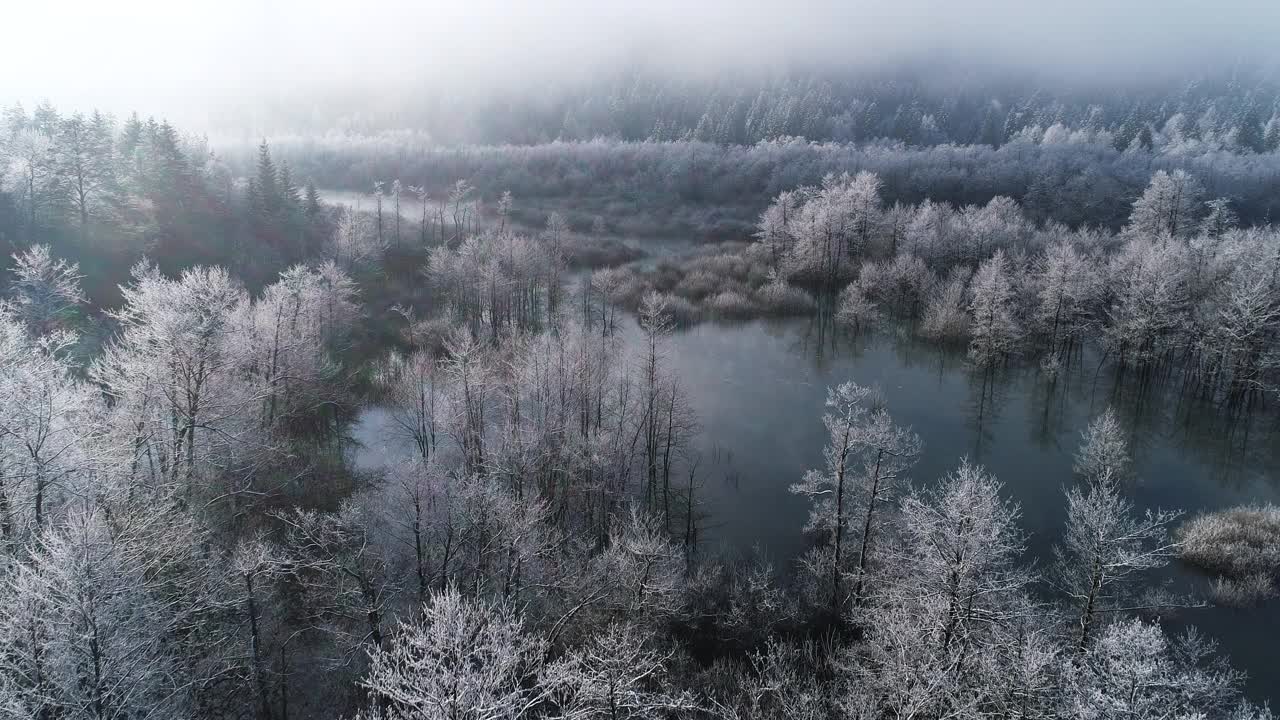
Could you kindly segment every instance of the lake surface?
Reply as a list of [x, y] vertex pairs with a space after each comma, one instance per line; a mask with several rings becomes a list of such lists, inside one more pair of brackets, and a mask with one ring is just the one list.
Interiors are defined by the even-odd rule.
[[[1084, 426], [1110, 404], [1127, 432], [1136, 478], [1125, 489], [1138, 508], [1182, 509], [1191, 514], [1247, 502], [1280, 502], [1276, 471], [1280, 466], [1276, 408], [1232, 421], [1184, 397], [1178, 389], [1118, 378], [1089, 352], [1054, 378], [1034, 367], [1012, 367], [984, 377], [967, 366], [963, 351], [941, 349], [900, 334], [850, 338], [827, 333], [807, 319], [725, 325], [705, 323], [672, 336], [667, 361], [678, 374], [703, 427], [697, 442], [703, 456], [705, 509], [710, 516], [702, 536], [708, 545], [746, 553], [758, 545], [784, 572], [809, 543], [802, 531], [809, 504], [787, 490], [807, 469], [819, 466], [826, 435], [821, 420], [828, 387], [846, 381], [880, 386], [895, 422], [911, 426], [923, 439], [923, 454], [910, 475], [916, 485], [932, 482], [956, 466], [962, 455], [984, 465], [1004, 483], [1005, 494], [1021, 505], [1021, 527], [1027, 535], [1028, 559], [1046, 567], [1065, 520], [1064, 489], [1074, 482], [1071, 466]], [[1202, 608], [1182, 611], [1172, 625], [1194, 624], [1218, 641], [1237, 667], [1250, 673], [1249, 694], [1256, 700], [1270, 699], [1280, 685], [1280, 605], [1273, 601], [1259, 609]], [[385, 434], [386, 414], [376, 408], [366, 411], [354, 434], [366, 445], [356, 461], [369, 468], [402, 451]], [[1180, 592], [1204, 588], [1207, 582], [1194, 571], [1176, 564], [1160, 577]]]

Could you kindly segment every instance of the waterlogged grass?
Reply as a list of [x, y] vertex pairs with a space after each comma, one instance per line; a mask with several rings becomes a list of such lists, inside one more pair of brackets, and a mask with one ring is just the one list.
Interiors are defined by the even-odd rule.
[[1269, 573], [1254, 573], [1238, 579], [1223, 577], [1216, 578], [1210, 589], [1210, 597], [1216, 605], [1231, 607], [1251, 607], [1275, 595], [1275, 580]]
[[1196, 516], [1179, 529], [1180, 556], [1185, 561], [1219, 576], [1212, 589], [1213, 599], [1220, 604], [1235, 606], [1249, 606], [1275, 594], [1277, 580], [1280, 576], [1280, 507], [1273, 505], [1248, 505]]

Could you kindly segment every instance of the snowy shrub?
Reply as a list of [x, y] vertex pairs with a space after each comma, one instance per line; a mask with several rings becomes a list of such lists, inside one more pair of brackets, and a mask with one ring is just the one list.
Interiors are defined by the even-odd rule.
[[1223, 577], [1217, 578], [1211, 586], [1210, 596], [1215, 604], [1230, 607], [1251, 607], [1275, 595], [1275, 582], [1270, 574], [1264, 573], [1253, 573], [1238, 579]]
[[706, 305], [712, 314], [723, 319], [744, 319], [754, 316], [758, 311], [758, 307], [744, 294], [735, 290], [727, 290], [719, 293], [709, 299]]
[[1233, 580], [1241, 580], [1260, 573], [1275, 577], [1280, 571], [1280, 507], [1272, 505], [1249, 505], [1201, 515], [1190, 520], [1179, 531], [1182, 559], [1196, 566], [1224, 575]]
[[813, 298], [803, 290], [780, 281], [767, 284], [758, 290], [755, 294], [755, 298], [761, 309], [765, 313], [773, 315], [802, 315], [813, 311], [815, 304]]
[[701, 318], [701, 313], [696, 305], [685, 298], [672, 294], [664, 294], [663, 299], [665, 303], [666, 313], [677, 327], [685, 327], [696, 324]]
[[707, 270], [697, 270], [684, 276], [675, 287], [673, 291], [675, 295], [692, 300], [700, 300], [705, 297], [717, 293], [721, 288], [722, 278]]

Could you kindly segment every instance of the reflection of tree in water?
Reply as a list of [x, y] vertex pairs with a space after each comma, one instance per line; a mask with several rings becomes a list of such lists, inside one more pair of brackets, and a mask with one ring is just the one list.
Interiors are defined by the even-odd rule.
[[839, 329], [835, 321], [834, 302], [827, 300], [818, 302], [816, 312], [811, 316], [799, 338], [800, 348], [805, 355], [810, 355], [815, 359], [817, 368], [825, 369], [828, 360], [836, 354], [839, 348]]
[[736, 492], [740, 489], [741, 471], [735, 463], [732, 449], [723, 447], [718, 444], [712, 444], [707, 460], [709, 465], [708, 470], [713, 477], [718, 477], [723, 486], [730, 488]]
[[1275, 419], [1259, 407], [1227, 406], [1210, 402], [1198, 397], [1192, 397], [1176, 406], [1174, 417], [1170, 420], [1177, 445], [1192, 453], [1210, 468], [1212, 479], [1223, 488], [1242, 489], [1253, 477], [1262, 477], [1274, 486], [1275, 476], [1259, 470], [1274, 467], [1280, 460], [1276, 441], [1279, 434]]
[[1164, 393], [1158, 391], [1161, 387], [1151, 379], [1151, 373], [1139, 371], [1123, 366], [1112, 367], [1100, 365], [1096, 371], [1087, 416], [1091, 418], [1101, 414], [1107, 407], [1111, 407], [1126, 432], [1125, 440], [1128, 445], [1131, 458], [1137, 463], [1148, 457], [1156, 440], [1167, 437], [1167, 428], [1171, 427], [1172, 412]]
[[1261, 468], [1272, 467], [1280, 459], [1275, 441], [1280, 432], [1275, 419], [1259, 404], [1239, 403], [1221, 400], [1158, 370], [1136, 371], [1119, 368], [1112, 373], [1108, 390], [1095, 396], [1093, 405], [1111, 405], [1126, 429], [1131, 454], [1135, 461], [1146, 461], [1159, 440], [1208, 466], [1213, 481], [1224, 488], [1241, 489]]
[[1029, 417], [1035, 420], [1028, 427], [1031, 442], [1043, 449], [1055, 447], [1057, 438], [1068, 418], [1070, 388], [1072, 377], [1066, 372], [1059, 370], [1054, 372], [1038, 372], [1027, 394], [1030, 407]]
[[993, 430], [1007, 401], [1009, 385], [1007, 381], [1006, 372], [997, 367], [993, 366], [985, 369], [974, 369], [969, 376], [969, 393], [968, 414], [969, 424], [974, 428], [975, 438], [972, 459], [974, 463], [981, 463], [983, 459], [983, 452], [993, 439]]
[[940, 381], [952, 372], [968, 367], [964, 345], [951, 345], [921, 338], [910, 328], [900, 328], [891, 336], [896, 358], [904, 368], [911, 369], [918, 367], [930, 367], [936, 371]]
[[[1098, 414], [1108, 405], [1105, 400], [1096, 408], [1094, 401], [1094, 383], [1099, 366], [1094, 362], [1096, 355], [1092, 353], [1087, 355], [1078, 343], [1044, 357], [1028, 371], [1026, 394], [1028, 404], [1029, 440], [1041, 449], [1060, 448], [1062, 433], [1080, 419], [1073, 416], [1072, 409], [1082, 402], [1086, 408], [1084, 422]], [[1070, 451], [1079, 438], [1074, 433], [1067, 441]]]

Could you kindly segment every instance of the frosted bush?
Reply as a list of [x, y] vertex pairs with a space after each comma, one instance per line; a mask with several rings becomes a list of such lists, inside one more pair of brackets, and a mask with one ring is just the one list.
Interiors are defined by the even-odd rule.
[[800, 315], [812, 312], [815, 306], [813, 298], [803, 290], [782, 282], [774, 282], [763, 286], [756, 294], [756, 299], [764, 313], [775, 315]]
[[1213, 590], [1214, 598], [1226, 604], [1239, 604], [1246, 598], [1253, 602], [1271, 594], [1280, 571], [1280, 507], [1272, 505], [1249, 505], [1201, 515], [1186, 523], [1179, 532], [1182, 559], [1191, 564], [1221, 575]]
[[711, 313], [718, 317], [726, 319], [744, 319], [757, 314], [758, 308], [748, 297], [739, 291], [727, 290], [714, 295], [706, 304]]

